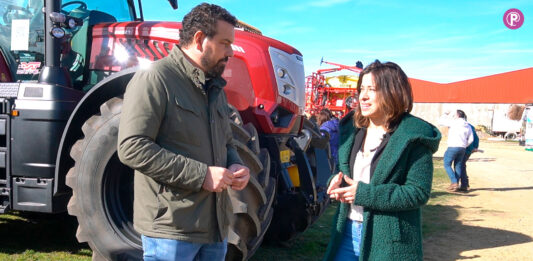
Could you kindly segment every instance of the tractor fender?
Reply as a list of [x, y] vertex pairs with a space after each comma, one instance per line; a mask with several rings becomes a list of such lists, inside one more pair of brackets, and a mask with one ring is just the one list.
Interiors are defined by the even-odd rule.
[[77, 140], [83, 137], [81, 128], [85, 121], [92, 116], [99, 113], [100, 106], [111, 98], [123, 95], [128, 83], [138, 69], [138, 67], [132, 67], [116, 73], [99, 82], [82, 98], [73, 111], [68, 120], [62, 135], [60, 142], [56, 160], [54, 191], [54, 195], [65, 193], [70, 191], [65, 182], [65, 177], [68, 171], [75, 163], [70, 156], [70, 149]]

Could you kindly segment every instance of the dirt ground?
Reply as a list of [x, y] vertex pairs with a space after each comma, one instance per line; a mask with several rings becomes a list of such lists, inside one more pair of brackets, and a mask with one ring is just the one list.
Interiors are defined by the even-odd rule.
[[[425, 260], [461, 260], [465, 259], [476, 260], [533, 260], [533, 152], [527, 151], [515, 142], [491, 141], [481, 140], [480, 147], [485, 153], [474, 153], [467, 164], [467, 170], [470, 181], [471, 192], [465, 194], [455, 193], [455, 197], [444, 198], [439, 203], [443, 213], [438, 222], [444, 224], [445, 230], [433, 234], [424, 240], [424, 250]], [[447, 143], [443, 142], [434, 157], [442, 157], [446, 148]], [[447, 192], [437, 192], [437, 196], [447, 197]]]

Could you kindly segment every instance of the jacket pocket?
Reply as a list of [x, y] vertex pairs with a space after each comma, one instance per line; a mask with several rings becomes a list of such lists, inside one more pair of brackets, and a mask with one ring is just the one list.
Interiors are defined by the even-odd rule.
[[400, 229], [398, 213], [394, 212], [383, 213], [383, 212], [374, 216], [375, 224], [374, 231], [378, 236], [381, 235], [388, 242], [396, 242], [401, 241], [401, 229]]
[[204, 191], [196, 193], [175, 188], [163, 185], [162, 184], [158, 194], [158, 202], [159, 204], [158, 213], [153, 223], [153, 228], [165, 234], [198, 235], [208, 235], [211, 224], [211, 212], [214, 207], [214, 200], [209, 196], [214, 197], [208, 192]]
[[190, 112], [196, 115], [197, 116], [201, 116], [199, 111], [198, 108], [194, 108], [193, 104], [190, 101], [190, 100], [185, 97], [177, 96], [175, 96], [175, 102], [177, 106], [183, 110]]
[[167, 119], [164, 126], [161, 129], [164, 134], [171, 142], [175, 142], [189, 148], [200, 147], [206, 143], [201, 140], [206, 139], [205, 120], [201, 111], [202, 110], [202, 106], [196, 103], [187, 97], [183, 96], [175, 96], [174, 101], [175, 105], [168, 107], [166, 115]]
[[[154, 218], [154, 222], [155, 221], [161, 222], [162, 219], [165, 219], [165, 216], [168, 212], [168, 206], [164, 203], [166, 203], [166, 201], [163, 197], [163, 193], [165, 189], [165, 186], [161, 184], [158, 184], [157, 202], [158, 204], [157, 212]], [[163, 221], [163, 222], [168, 223], [168, 220], [167, 222]]]
[[392, 241], [394, 242], [398, 242], [402, 241], [402, 229], [400, 225], [400, 218], [398, 213], [394, 213], [392, 216], [391, 225], [392, 235]]

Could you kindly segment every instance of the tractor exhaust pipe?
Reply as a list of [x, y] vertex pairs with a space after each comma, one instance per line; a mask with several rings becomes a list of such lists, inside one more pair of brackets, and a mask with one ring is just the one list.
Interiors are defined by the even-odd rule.
[[55, 12], [60, 13], [61, 3], [57, 0], [46, 0], [44, 4], [45, 16], [45, 62], [38, 79], [40, 83], [54, 84], [66, 87], [72, 87], [72, 82], [67, 69], [61, 66], [60, 55], [61, 57], [61, 43], [62, 39], [57, 38], [52, 35], [51, 31], [54, 25], [49, 15]]

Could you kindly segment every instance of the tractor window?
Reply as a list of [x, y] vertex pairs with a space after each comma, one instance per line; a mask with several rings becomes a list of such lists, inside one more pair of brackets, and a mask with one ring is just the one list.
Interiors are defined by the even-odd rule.
[[135, 20], [130, 11], [129, 5], [127, 0], [117, 0], [113, 1], [107, 0], [85, 0], [81, 1], [62, 1], [62, 10], [68, 13], [73, 11], [75, 9], [94, 10], [106, 13], [114, 17], [118, 22], [129, 21]]
[[0, 36], [0, 47], [9, 65], [16, 80], [36, 80], [40, 69], [44, 61], [44, 16], [41, 11], [43, 6], [43, 0], [0, 0]]

